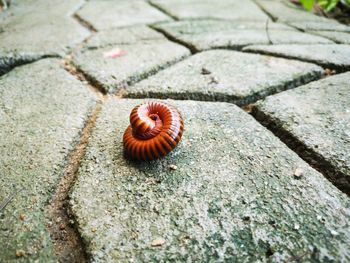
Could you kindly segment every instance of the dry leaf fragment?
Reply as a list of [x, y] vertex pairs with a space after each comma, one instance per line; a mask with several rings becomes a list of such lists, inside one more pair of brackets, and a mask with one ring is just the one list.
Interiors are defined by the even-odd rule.
[[118, 48], [114, 48], [110, 50], [103, 53], [103, 56], [106, 58], [116, 58], [122, 56], [126, 54], [126, 51], [124, 51]]

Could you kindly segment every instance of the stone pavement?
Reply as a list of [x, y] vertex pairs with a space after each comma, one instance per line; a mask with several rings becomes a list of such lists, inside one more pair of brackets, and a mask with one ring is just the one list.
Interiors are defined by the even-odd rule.
[[[285, 0], [131, 0], [52, 0], [12, 0], [8, 8], [0, 13], [0, 262], [293, 262], [350, 262], [350, 71], [350, 27], [304, 11]], [[185, 132], [177, 148], [163, 159], [150, 162], [133, 162], [123, 156], [122, 135], [129, 122], [129, 113], [134, 106], [150, 100], [162, 100], [177, 107], [184, 116]]]

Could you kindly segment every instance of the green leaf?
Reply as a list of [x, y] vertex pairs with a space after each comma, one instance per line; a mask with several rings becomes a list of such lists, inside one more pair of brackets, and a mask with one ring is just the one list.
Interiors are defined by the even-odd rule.
[[306, 10], [310, 11], [312, 8], [314, 4], [314, 0], [300, 0], [300, 1]]
[[335, 8], [337, 5], [339, 1], [340, 0], [318, 0], [318, 5], [322, 8], [327, 12], [328, 12]]

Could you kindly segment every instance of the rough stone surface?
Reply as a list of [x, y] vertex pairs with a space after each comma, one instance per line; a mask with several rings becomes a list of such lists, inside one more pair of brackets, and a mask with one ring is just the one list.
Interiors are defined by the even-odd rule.
[[301, 60], [318, 64], [322, 66], [337, 69], [341, 71], [346, 70], [350, 68], [350, 46], [348, 45], [332, 44], [334, 45], [319, 45], [277, 45], [271, 46], [263, 45], [249, 46], [243, 49], [244, 51], [257, 52], [270, 55], [274, 55]]
[[184, 99], [227, 101], [241, 105], [253, 102], [267, 95], [293, 87], [320, 77], [323, 71], [321, 67], [307, 63], [270, 57], [254, 54], [247, 54], [234, 51], [216, 50], [199, 53], [164, 70], [133, 86], [128, 88], [126, 96], [131, 97], [154, 97]]
[[330, 39], [337, 43], [350, 45], [350, 33], [343, 32], [329, 31], [310, 31], [310, 33], [312, 33], [316, 35], [322, 36], [326, 38]]
[[350, 88], [350, 73], [346, 73], [334, 76], [288, 91], [267, 98], [263, 101], [258, 103], [255, 110], [255, 115], [264, 122], [279, 133], [286, 141], [289, 137], [292, 145], [299, 149], [300, 154], [317, 166], [322, 166], [322, 170], [326, 169], [328, 177], [341, 189], [350, 195]]
[[[159, 70], [191, 54], [189, 50], [184, 47], [166, 40], [160, 40], [143, 43], [138, 43], [127, 45], [119, 45], [115, 47], [108, 47], [100, 49], [90, 50], [86, 50], [76, 55], [74, 59], [75, 65], [83, 71], [86, 75], [100, 86], [107, 92], [112, 93], [148, 76], [155, 73]], [[122, 50], [125, 54], [115, 58], [105, 57], [104, 53], [116, 48]]]
[[[92, 261], [99, 262], [133, 261], [138, 262], [233, 262], [285, 262], [300, 259], [306, 262], [318, 262], [323, 261], [346, 262], [350, 260], [349, 199], [320, 174], [310, 167], [250, 116], [232, 104], [188, 101], [184, 102], [169, 101], [181, 110], [185, 120], [185, 133], [178, 147], [168, 156], [158, 161], [137, 163], [126, 160], [123, 155], [122, 135], [128, 124], [130, 110], [142, 101], [136, 100], [111, 100], [105, 103], [93, 133], [75, 185], [71, 195], [71, 204]], [[304, 171], [299, 179], [294, 176], [297, 169]], [[169, 168], [170, 164], [177, 165], [176, 171]]]
[[140, 24], [148, 24], [157, 22], [170, 20], [170, 18], [155, 8], [151, 6], [146, 2], [137, 0], [138, 1], [121, 0], [117, 2], [108, 0], [100, 0], [98, 1], [90, 1], [80, 10], [77, 13], [80, 17], [91, 24], [95, 29], [100, 30], [109, 29], [115, 27], [119, 27], [135, 25]]
[[216, 0], [214, 5], [211, 0], [151, 0], [151, 4], [152, 3], [172, 16], [178, 19], [210, 18], [223, 19], [245, 20], [264, 21], [268, 18], [266, 14], [255, 4], [250, 0], [241, 1], [231, 0]]
[[60, 67], [58, 60], [48, 59], [17, 68], [0, 78], [0, 175], [0, 203], [16, 190], [23, 188], [0, 214], [0, 262], [13, 262], [16, 258], [16, 250], [22, 262], [50, 262], [55, 261], [50, 238], [45, 226], [44, 207], [49, 202], [59, 178], [62, 174], [69, 153], [79, 139], [79, 134], [95, 103], [94, 97], [86, 87]]
[[154, 27], [182, 43], [197, 51], [215, 48], [222, 48], [239, 49], [245, 46], [253, 44], [304, 44], [327, 43], [333, 43], [333, 42], [325, 38], [300, 32], [290, 27], [280, 24], [271, 22], [267, 25], [268, 29], [266, 29], [266, 23], [246, 21], [230, 21], [208, 20], [189, 20], [187, 21], [171, 22], [154, 25]]
[[322, 30], [341, 31], [350, 32], [350, 27], [341, 24], [334, 20], [325, 18], [325, 17], [316, 16], [310, 12], [308, 12], [301, 7], [297, 7], [297, 6], [287, 1], [256, 0], [257, 4], [271, 16], [277, 21], [286, 23], [297, 28], [304, 30]]
[[144, 42], [156, 40], [165, 40], [164, 35], [153, 30], [146, 26], [136, 26], [134, 27], [119, 28], [108, 30], [100, 31], [95, 34], [87, 41], [86, 46], [88, 48], [94, 48], [114, 45], [125, 44], [131, 44], [140, 42]]
[[82, 1], [49, 1], [40, 0], [38, 1], [22, 1], [17, 5], [9, 9], [9, 13], [3, 14], [0, 20], [0, 75], [5, 73], [14, 67], [18, 65], [34, 61], [43, 57], [62, 56], [71, 48], [84, 40], [89, 34], [88, 30], [80, 25], [71, 16], [72, 12], [78, 8]]

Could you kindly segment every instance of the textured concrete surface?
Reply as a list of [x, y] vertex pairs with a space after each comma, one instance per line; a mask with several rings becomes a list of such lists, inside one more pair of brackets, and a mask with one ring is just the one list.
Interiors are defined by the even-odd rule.
[[51, 240], [45, 226], [44, 207], [50, 200], [56, 185], [63, 172], [68, 155], [79, 139], [80, 132], [95, 103], [95, 99], [89, 90], [62, 68], [58, 60], [48, 59], [17, 68], [0, 78], [0, 147], [1, 151], [0, 162], [0, 201], [2, 202], [17, 189], [23, 188], [0, 214], [0, 262], [11, 262], [17, 259], [23, 262], [54, 262]]
[[282, 24], [270, 22], [266, 25], [266, 22], [238, 21], [203, 20], [190, 20], [184, 21], [155, 24], [154, 27], [182, 43], [188, 46], [194, 50], [204, 50], [216, 48], [222, 48], [239, 49], [245, 46], [253, 44], [304, 44], [327, 43], [334, 43], [328, 39], [321, 37], [300, 32], [292, 28]]
[[148, 24], [161, 21], [166, 21], [171, 19], [163, 13], [149, 5], [147, 2], [138, 0], [134, 1], [124, 0], [116, 1], [118, 2], [107, 0], [101, 0], [99, 1], [90, 1], [85, 4], [82, 9], [77, 12], [78, 15], [98, 30], [111, 29], [109, 28], [129, 26], [140, 24]]
[[348, 45], [332, 44], [334, 45], [277, 45], [271, 46], [263, 45], [249, 46], [243, 49], [244, 51], [257, 52], [264, 54], [272, 55], [301, 60], [318, 64], [325, 67], [337, 69], [341, 71], [350, 69], [350, 46]]
[[293, 87], [320, 77], [323, 72], [322, 68], [312, 64], [254, 54], [247, 54], [235, 51], [215, 50], [199, 53], [162, 71], [155, 75], [130, 87], [126, 91], [126, 96], [131, 97], [148, 97], [205, 100], [228, 101], [241, 105], [253, 102], [267, 95]]
[[131, 44], [156, 40], [164, 40], [166, 39], [164, 35], [143, 25], [139, 26], [135, 26], [122, 28], [117, 28], [109, 30], [100, 31], [93, 35], [87, 42], [85, 46], [91, 49], [99, 47], [111, 46], [115, 45], [124, 44]]
[[293, 141], [289, 144], [294, 146], [301, 155], [315, 165], [320, 166], [326, 171], [331, 181], [344, 191], [350, 194], [350, 88], [350, 73], [344, 73], [311, 83], [307, 85], [266, 98], [264, 101], [258, 103], [254, 111], [257, 118], [276, 131], [280, 136]]
[[187, 19], [210, 18], [222, 19], [237, 20], [243, 20], [264, 21], [268, 18], [266, 14], [260, 9], [257, 6], [253, 1], [249, 0], [242, 1], [230, 0], [216, 0], [214, 6], [212, 0], [151, 0], [151, 3], [158, 7], [166, 13], [177, 19]]
[[349, 199], [321, 175], [308, 165], [250, 116], [232, 104], [188, 101], [168, 101], [179, 109], [185, 118], [185, 132], [179, 145], [170, 155], [158, 161], [137, 163], [126, 160], [123, 155], [122, 135], [129, 122], [129, 113], [133, 107], [142, 102], [138, 100], [119, 100], [111, 99], [105, 103], [96, 124], [71, 197], [71, 204], [92, 261], [97, 262], [133, 261], [138, 262], [166, 262], [170, 261], [193, 262], [221, 262], [225, 261], [250, 262], [285, 262], [299, 259], [305, 262], [319, 262], [323, 261], [345, 262], [350, 260]]
[[279, 22], [283, 22], [302, 30], [324, 30], [339, 31], [350, 32], [350, 28], [348, 26], [341, 24], [334, 20], [319, 16], [315, 16], [310, 12], [308, 12], [301, 7], [298, 7], [287, 1], [256, 0], [256, 3], [272, 17]]
[[8, 13], [0, 14], [0, 40], [0, 75], [5, 73], [15, 66], [36, 60], [43, 57], [62, 56], [72, 48], [89, 36], [89, 31], [72, 18], [71, 15], [82, 3], [82, 1], [49, 1], [40, 0], [38, 1], [27, 1], [11, 8]]
[[310, 33], [324, 37], [329, 39], [337, 43], [350, 45], [350, 31], [349, 33], [345, 32], [327, 31], [310, 31]]
[[[332, 77], [328, 75], [350, 70], [349, 26], [307, 12], [285, 0], [49, 0], [0, 0], [0, 262], [221, 262], [350, 262], [349, 119], [349, 73]], [[130, 110], [137, 104], [151, 98], [187, 99], [184, 101], [167, 101], [178, 107], [185, 117], [185, 133], [178, 147], [169, 156], [154, 162], [135, 163], [124, 158], [121, 139], [129, 119]], [[4, 209], [3, 204], [10, 195], [23, 188]], [[257, 120], [233, 104], [254, 113]], [[325, 77], [325, 79], [303, 87], [299, 86]], [[5, 1], [10, 3], [7, 9], [1, 6]], [[101, 99], [96, 107], [96, 97]], [[257, 105], [250, 104], [260, 99]]]
[[[166, 40], [158, 40], [160, 41], [155, 41], [140, 43], [136, 43], [128, 45], [118, 45], [114, 47], [108, 47], [100, 49], [90, 50], [83, 51], [76, 55], [73, 63], [91, 79], [107, 92], [113, 93], [137, 81], [141, 80], [167, 66], [190, 55], [190, 51], [184, 47]], [[113, 58], [104, 56], [105, 53], [116, 48], [122, 50], [125, 54], [119, 57]]]

